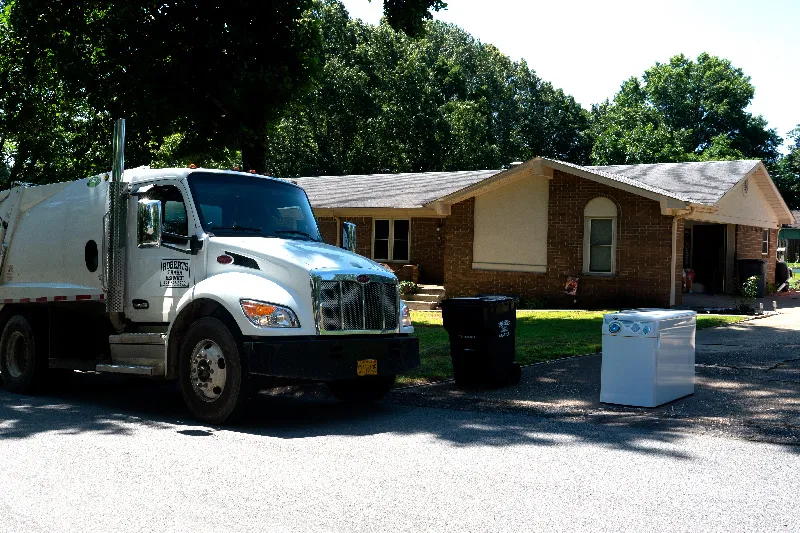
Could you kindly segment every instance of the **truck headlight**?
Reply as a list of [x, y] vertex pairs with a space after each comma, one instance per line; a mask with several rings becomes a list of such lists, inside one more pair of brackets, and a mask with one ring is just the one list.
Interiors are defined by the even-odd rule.
[[412, 325], [411, 317], [409, 309], [403, 300], [400, 300], [400, 304], [401, 326], [404, 327], [411, 327]]
[[299, 328], [300, 325], [296, 315], [290, 308], [260, 301], [244, 299], [240, 301], [242, 309], [246, 317], [256, 326], [270, 328]]

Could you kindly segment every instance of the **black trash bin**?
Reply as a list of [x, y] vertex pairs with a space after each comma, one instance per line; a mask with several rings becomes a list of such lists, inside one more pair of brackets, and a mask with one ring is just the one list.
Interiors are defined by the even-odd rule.
[[786, 282], [786, 287], [783, 288], [783, 292], [787, 291], [790, 280], [791, 282], [792, 275], [787, 263], [783, 261], [777, 261], [775, 269], [775, 280], [776, 286], [780, 286]]
[[763, 298], [766, 293], [766, 273], [767, 261], [765, 260], [753, 259], [739, 259], [738, 264], [739, 280], [740, 286], [749, 278], [753, 276], [758, 276], [757, 293], [757, 298]]
[[481, 296], [477, 297], [450, 298], [442, 301], [443, 326], [449, 335], [451, 355], [453, 363], [455, 382], [458, 388], [500, 387], [519, 382], [521, 373], [519, 365], [515, 361], [516, 302], [513, 298], [502, 296]]

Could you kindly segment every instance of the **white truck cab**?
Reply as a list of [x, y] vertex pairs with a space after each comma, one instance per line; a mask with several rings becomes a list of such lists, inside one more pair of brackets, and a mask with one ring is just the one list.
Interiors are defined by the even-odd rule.
[[[201, 421], [220, 423], [240, 411], [249, 393], [260, 387], [307, 381], [325, 381], [336, 396], [347, 401], [375, 401], [391, 390], [396, 374], [419, 365], [418, 345], [407, 310], [399, 296], [397, 278], [380, 265], [353, 252], [323, 243], [305, 191], [289, 181], [240, 172], [202, 169], [139, 169], [125, 170], [116, 182], [105, 176], [35, 187], [22, 185], [0, 193], [0, 369], [5, 387], [18, 393], [34, 391], [49, 368], [63, 368], [132, 374], [161, 379], [178, 379], [189, 411]], [[353, 228], [345, 224], [345, 242], [354, 240]]]

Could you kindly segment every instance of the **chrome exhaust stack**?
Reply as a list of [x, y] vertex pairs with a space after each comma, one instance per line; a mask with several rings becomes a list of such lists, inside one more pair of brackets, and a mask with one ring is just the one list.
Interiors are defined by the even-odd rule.
[[117, 323], [116, 319], [120, 319], [124, 309], [124, 265], [126, 234], [125, 230], [126, 212], [125, 184], [122, 179], [124, 164], [125, 119], [119, 119], [115, 122], [112, 146], [113, 155], [112, 170], [112, 178], [109, 184], [109, 200], [107, 216], [107, 221], [105, 225], [106, 251], [106, 310], [110, 313], [120, 313], [120, 315], [112, 315], [112, 322]]

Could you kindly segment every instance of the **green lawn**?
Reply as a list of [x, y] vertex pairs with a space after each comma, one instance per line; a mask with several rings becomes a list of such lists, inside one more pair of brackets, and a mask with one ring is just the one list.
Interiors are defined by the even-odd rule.
[[[601, 350], [601, 327], [603, 315], [610, 311], [517, 311], [516, 360], [522, 365], [576, 355], [595, 353]], [[421, 366], [416, 369], [398, 377], [398, 382], [402, 384], [423, 383], [451, 378], [452, 372], [448, 336], [442, 325], [441, 313], [412, 311], [412, 319], [420, 345]], [[698, 329], [717, 326], [740, 321], [747, 317], [735, 315], [698, 315], [697, 325]]]
[[791, 267], [792, 271], [792, 279], [795, 280], [800, 280], [800, 263], [787, 263], [790, 269]]

